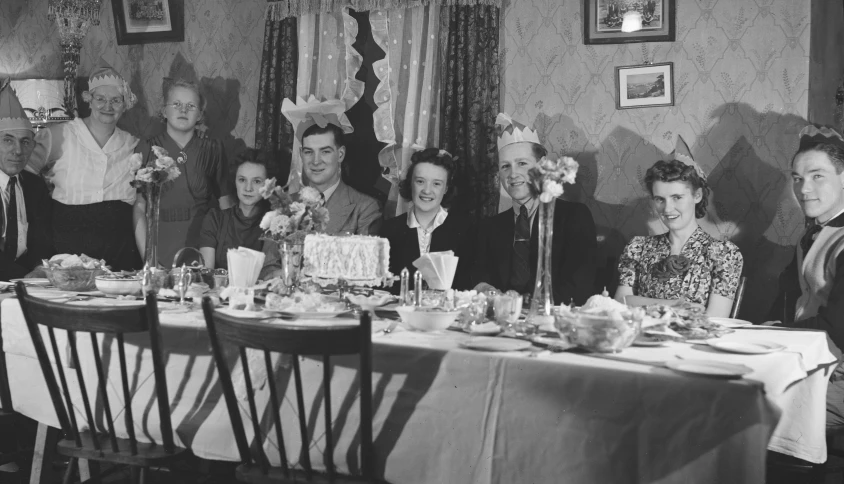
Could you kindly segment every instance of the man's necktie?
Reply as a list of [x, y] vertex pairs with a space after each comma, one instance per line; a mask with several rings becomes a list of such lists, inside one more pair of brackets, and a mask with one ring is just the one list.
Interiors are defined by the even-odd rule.
[[18, 240], [18, 227], [17, 212], [16, 189], [16, 184], [17, 177], [11, 177], [9, 181], [9, 202], [6, 208], [6, 217], [7, 223], [5, 241], [4, 252], [13, 258], [17, 258]]
[[803, 251], [804, 256], [808, 252], [815, 240], [818, 234], [824, 226], [820, 224], [814, 224], [809, 227], [804, 235], [801, 239], [800, 243]]
[[522, 205], [515, 225], [513, 249], [511, 256], [511, 264], [510, 287], [515, 290], [521, 292], [529, 290], [530, 280], [529, 256], [530, 250], [530, 222], [527, 207]]

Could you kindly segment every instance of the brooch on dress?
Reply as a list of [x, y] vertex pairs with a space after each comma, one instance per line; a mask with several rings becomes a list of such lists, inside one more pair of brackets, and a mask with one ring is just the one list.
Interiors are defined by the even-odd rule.
[[652, 273], [660, 282], [664, 282], [676, 275], [682, 275], [686, 273], [691, 265], [691, 261], [683, 255], [669, 255], [661, 261], [654, 265]]

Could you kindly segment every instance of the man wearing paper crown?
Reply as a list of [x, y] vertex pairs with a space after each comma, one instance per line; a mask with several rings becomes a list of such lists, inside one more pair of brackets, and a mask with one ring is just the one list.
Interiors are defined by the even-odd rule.
[[[834, 351], [838, 356], [844, 348], [844, 138], [832, 129], [810, 125], [801, 131], [799, 147], [792, 161], [793, 192], [805, 215], [811, 222], [796, 248], [795, 257], [780, 277], [780, 291], [798, 296], [792, 322], [784, 323], [789, 327], [825, 330], [836, 347]], [[839, 365], [831, 377], [827, 392], [827, 426], [844, 425], [844, 369]]]
[[[538, 222], [537, 211], [540, 201], [530, 190], [528, 173], [548, 152], [541, 144], [537, 132], [501, 113], [495, 120], [500, 130], [498, 138], [498, 162], [500, 183], [513, 200], [513, 207], [481, 223], [473, 276], [477, 290], [496, 289], [500, 291], [514, 290], [523, 294], [532, 294], [537, 270], [538, 242]], [[595, 256], [597, 250], [596, 231], [591, 214], [585, 205], [556, 199], [554, 217], [552, 257], [552, 285], [555, 304], [583, 303], [593, 294], [596, 269]]]
[[116, 126], [123, 113], [134, 105], [136, 99], [125, 80], [101, 58], [90, 75], [88, 90], [82, 93], [83, 100], [89, 104], [92, 113], [87, 117], [55, 125], [40, 131], [36, 137], [37, 145], [30, 160], [28, 170], [44, 175], [53, 186], [53, 239], [57, 253], [83, 254], [103, 260], [114, 270], [127, 270], [140, 268], [140, 255], [135, 242], [132, 212], [136, 191], [129, 183], [133, 178], [131, 156], [139, 140]]
[[46, 185], [41, 178], [24, 170], [35, 146], [34, 130], [15, 93], [7, 80], [0, 82], [0, 199], [3, 214], [0, 218], [0, 280], [7, 281], [11, 279], [24, 277], [40, 265], [43, 258], [49, 259], [53, 254], [51, 230], [51, 201]]
[[[292, 190], [298, 190], [302, 174], [307, 185], [317, 189], [321, 194], [330, 217], [325, 232], [330, 235], [347, 234], [374, 235], [378, 233], [381, 220], [381, 210], [377, 200], [358, 191], [344, 183], [341, 175], [346, 153], [344, 136], [353, 132], [353, 128], [345, 113], [345, 103], [340, 100], [319, 101], [313, 95], [306, 101], [298, 97], [296, 104], [286, 98], [282, 105], [282, 114], [292, 123], [299, 150], [299, 157], [293, 158], [288, 186]], [[261, 277], [266, 279], [280, 273], [281, 267], [275, 242], [265, 241], [264, 250], [266, 257]]]

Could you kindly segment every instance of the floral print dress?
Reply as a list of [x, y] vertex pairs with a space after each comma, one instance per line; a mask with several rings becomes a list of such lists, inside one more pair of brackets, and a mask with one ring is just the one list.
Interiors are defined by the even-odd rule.
[[729, 241], [717, 240], [698, 227], [683, 247], [681, 254], [688, 262], [678, 264], [676, 258], [668, 261], [671, 267], [666, 268], [666, 260], [670, 254], [670, 245], [668, 233], [654, 236], [638, 236], [633, 238], [624, 249], [619, 261], [619, 285], [630, 286], [636, 296], [670, 300], [681, 299], [706, 306], [710, 294], [718, 294], [729, 299], [734, 297], [742, 270], [743, 258], [737, 246]]

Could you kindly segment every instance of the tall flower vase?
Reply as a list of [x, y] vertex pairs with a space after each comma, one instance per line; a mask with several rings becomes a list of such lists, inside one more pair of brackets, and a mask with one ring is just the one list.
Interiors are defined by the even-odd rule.
[[147, 266], [153, 269], [157, 267], [157, 247], [159, 227], [159, 213], [161, 194], [161, 185], [152, 183], [147, 185], [147, 200], [145, 216], [146, 216], [146, 235], [144, 261]]
[[552, 199], [552, 201], [540, 204], [537, 214], [538, 220], [538, 246], [537, 267], [534, 291], [526, 321], [528, 328], [539, 330], [554, 330], [554, 316], [553, 309], [554, 305], [552, 283], [552, 247], [555, 203], [557, 199]]
[[279, 256], [282, 272], [281, 277], [282, 281], [288, 292], [291, 292], [299, 286], [303, 260], [303, 243], [294, 243], [283, 241], [278, 244], [279, 250]]

